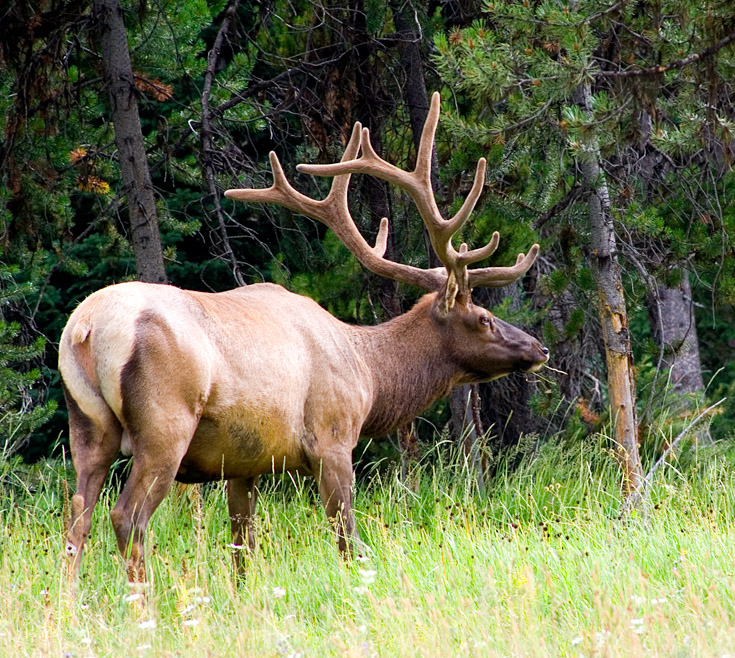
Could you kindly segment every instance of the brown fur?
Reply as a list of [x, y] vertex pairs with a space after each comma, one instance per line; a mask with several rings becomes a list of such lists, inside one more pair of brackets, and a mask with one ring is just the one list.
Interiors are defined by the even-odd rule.
[[312, 301], [271, 284], [258, 284], [215, 295], [138, 282], [112, 286], [89, 296], [71, 316], [61, 338], [59, 363], [70, 408], [70, 445], [78, 477], [67, 544], [71, 575], [76, 573], [93, 510], [109, 467], [121, 448], [134, 456], [131, 474], [111, 515], [120, 550], [128, 559], [130, 580], [144, 579], [143, 538], [148, 520], [174, 481], [193, 482], [227, 479], [233, 541], [253, 545], [252, 522], [259, 474], [287, 470], [316, 475], [328, 517], [334, 518], [342, 551], [356, 535], [351, 503], [352, 451], [360, 435], [382, 435], [407, 422], [457, 384], [496, 378], [514, 371], [535, 369], [548, 359], [539, 342], [470, 303], [457, 303], [446, 315], [440, 307], [441, 292], [426, 295], [411, 311], [378, 327], [354, 327], [338, 321]]

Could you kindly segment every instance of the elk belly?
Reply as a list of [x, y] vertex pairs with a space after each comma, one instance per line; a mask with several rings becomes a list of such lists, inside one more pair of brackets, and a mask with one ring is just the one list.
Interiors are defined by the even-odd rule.
[[272, 472], [303, 471], [305, 466], [303, 454], [291, 437], [293, 432], [287, 429], [279, 422], [263, 422], [233, 418], [219, 419], [203, 416], [175, 477], [178, 481], [191, 483], [252, 476]]

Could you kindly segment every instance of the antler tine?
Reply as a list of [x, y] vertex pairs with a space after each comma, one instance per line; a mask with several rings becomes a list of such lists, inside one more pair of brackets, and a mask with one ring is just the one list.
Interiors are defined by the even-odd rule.
[[[352, 160], [357, 156], [361, 146], [361, 137], [362, 127], [360, 122], [356, 122], [353, 128], [340, 162]], [[322, 201], [326, 202], [342, 197], [346, 199], [350, 181], [350, 174], [335, 176], [328, 196]]]
[[534, 244], [527, 255], [520, 253], [517, 258], [515, 266], [509, 267], [495, 267], [479, 268], [468, 270], [470, 287], [502, 287], [511, 284], [526, 273], [531, 267], [537, 258], [539, 251], [539, 244]]
[[500, 237], [499, 233], [495, 231], [489, 243], [483, 247], [468, 251], [460, 249], [460, 252], [457, 257], [457, 261], [458, 265], [465, 267], [475, 262], [485, 259], [494, 253], [498, 246]]
[[434, 147], [435, 135], [438, 124], [440, 112], [440, 96], [439, 92], [434, 92], [431, 99], [429, 111], [426, 118], [422, 132], [417, 153], [416, 165], [415, 170], [423, 175], [430, 187], [432, 156]]
[[372, 250], [375, 255], [381, 258], [384, 256], [387, 246], [387, 239], [388, 235], [389, 221], [387, 217], [382, 217], [375, 245]]
[[472, 187], [459, 210], [451, 219], [447, 220], [442, 228], [442, 234], [450, 237], [456, 233], [464, 224], [468, 219], [473, 211], [478, 200], [483, 190], [485, 180], [486, 166], [486, 162], [485, 158], [480, 158], [477, 163], [475, 175]]

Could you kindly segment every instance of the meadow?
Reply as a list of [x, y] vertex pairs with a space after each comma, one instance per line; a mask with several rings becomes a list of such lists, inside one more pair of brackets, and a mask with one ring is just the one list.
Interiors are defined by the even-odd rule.
[[0, 655], [46, 657], [291, 656], [735, 656], [735, 460], [720, 447], [688, 448], [658, 472], [646, 513], [620, 520], [619, 473], [602, 437], [564, 446], [551, 443], [513, 469], [501, 467], [485, 493], [478, 493], [466, 465], [441, 444], [403, 480], [393, 468], [365, 469], [356, 485], [356, 511], [365, 554], [343, 562], [311, 481], [284, 476], [263, 478], [257, 525], [257, 548], [241, 578], [234, 574], [223, 484], [172, 491], [153, 518], [147, 539], [149, 586], [145, 593], [129, 590], [108, 518], [115, 487], [106, 489], [96, 513], [76, 600], [70, 599], [63, 574], [63, 519], [74, 471], [60, 460], [28, 466], [4, 461], [0, 469]]

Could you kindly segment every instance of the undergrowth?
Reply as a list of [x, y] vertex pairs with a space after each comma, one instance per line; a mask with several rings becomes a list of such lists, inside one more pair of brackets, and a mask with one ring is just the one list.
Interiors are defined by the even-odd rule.
[[117, 492], [108, 487], [98, 505], [76, 600], [70, 599], [63, 575], [63, 518], [73, 469], [58, 460], [28, 466], [6, 460], [0, 466], [0, 655], [29, 656], [563, 656], [735, 656], [732, 639], [735, 635], [735, 472], [731, 458], [721, 447], [688, 448], [658, 473], [646, 513], [620, 520], [619, 472], [603, 438], [573, 444], [546, 444], [512, 470], [501, 465], [483, 493], [478, 493], [474, 477], [464, 461], [441, 444], [402, 481], [394, 470], [372, 469], [356, 484], [355, 505], [364, 554], [343, 562], [311, 480], [287, 476], [262, 478], [257, 528], [257, 547], [240, 578], [234, 574], [223, 483], [173, 490], [153, 517], [147, 539], [149, 587], [144, 597], [128, 588], [108, 517]]

